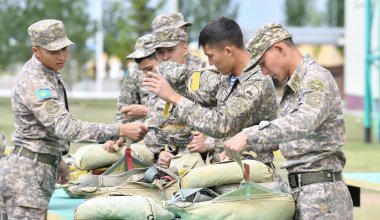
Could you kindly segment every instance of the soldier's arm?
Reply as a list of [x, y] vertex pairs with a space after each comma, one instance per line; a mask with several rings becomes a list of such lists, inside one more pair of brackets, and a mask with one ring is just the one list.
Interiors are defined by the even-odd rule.
[[328, 83], [321, 81], [326, 85], [322, 91], [318, 91], [310, 89], [305, 86], [298, 89], [300, 99], [295, 110], [288, 115], [269, 122], [261, 122], [259, 125], [244, 129], [244, 131], [248, 137], [248, 143], [252, 144], [259, 143], [282, 143], [304, 138], [310, 135], [325, 121], [329, 114], [329, 108], [332, 104], [331, 91], [327, 87]]
[[223, 138], [231, 136], [242, 130], [245, 127], [250, 126], [246, 124], [251, 122], [258, 109], [260, 109], [263, 102], [267, 97], [266, 86], [267, 82], [261, 81], [255, 81], [250, 84], [250, 93], [240, 97], [229, 97], [223, 106], [220, 105], [211, 109], [203, 107], [202, 106], [184, 98], [180, 99], [174, 111], [174, 116], [193, 127], [195, 129], [211, 137], [218, 138]]
[[139, 91], [139, 85], [141, 85], [141, 81], [139, 84], [137, 74], [144, 74], [136, 69], [129, 74], [125, 78], [122, 85], [119, 97], [118, 98], [117, 104], [116, 117], [115, 118], [117, 123], [121, 124], [133, 121], [133, 120], [134, 119], [125, 117], [121, 110], [123, 109], [121, 108], [134, 104], [141, 104], [140, 96]]

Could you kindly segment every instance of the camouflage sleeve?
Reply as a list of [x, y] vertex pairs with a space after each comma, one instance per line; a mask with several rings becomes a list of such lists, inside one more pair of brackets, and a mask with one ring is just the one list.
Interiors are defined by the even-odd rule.
[[219, 105], [216, 107], [210, 109], [197, 104], [190, 100], [185, 98], [181, 99], [181, 100], [173, 111], [174, 116], [183, 122], [191, 126], [195, 129], [209, 136], [216, 138], [223, 138], [233, 136], [244, 128], [250, 126], [253, 120], [252, 118], [257, 114], [261, 114], [258, 111], [267, 99], [270, 91], [268, 86], [272, 86], [268, 80], [258, 80], [247, 83], [243, 87], [251, 92], [238, 96], [231, 96], [226, 100], [224, 105]]
[[[217, 102], [216, 98], [220, 83], [220, 74], [213, 72], [205, 70], [203, 70], [200, 77], [199, 84], [199, 89], [195, 90], [190, 90], [192, 89], [186, 90], [186, 92], [182, 95], [192, 101], [201, 105], [205, 107], [211, 107], [216, 106]], [[193, 78], [193, 76], [191, 80], [195, 80]]]
[[243, 130], [248, 136], [248, 140], [249, 144], [262, 143], [282, 143], [304, 138], [310, 135], [325, 121], [329, 114], [329, 106], [332, 105], [332, 90], [323, 86], [319, 89], [314, 89], [307, 86], [314, 82], [320, 83], [323, 85], [328, 85], [330, 84], [323, 79], [305, 79], [298, 91], [299, 99], [299, 103], [293, 103], [295, 106], [295, 110], [288, 115], [279, 118], [269, 122], [267, 121], [263, 121], [258, 125]]
[[63, 140], [76, 142], [81, 141], [103, 142], [108, 140], [117, 139], [119, 136], [119, 125], [108, 125], [99, 123], [95, 123], [77, 120], [66, 110], [65, 105], [57, 90], [56, 90], [46, 82], [42, 80], [38, 85], [30, 85], [30, 88], [35, 88], [34, 94], [37, 94], [40, 87], [45, 88], [46, 91], [49, 90], [49, 95], [44, 98], [39, 98], [36, 96], [29, 96], [27, 99], [27, 103], [28, 107], [33, 113], [39, 122], [53, 135]]
[[208, 152], [214, 152], [216, 148], [216, 145], [215, 138], [209, 137], [207, 137], [204, 142], [204, 143], [206, 147]]
[[121, 90], [118, 99], [117, 104], [116, 117], [115, 119], [116, 123], [120, 124], [124, 124], [130, 122], [127, 118], [123, 117], [122, 112], [121, 114], [121, 109], [123, 106], [127, 106], [133, 104], [141, 104], [140, 98], [139, 85], [140, 85], [139, 81], [138, 74], [143, 74], [142, 72], [137, 69], [132, 69], [130, 73], [126, 76], [122, 84]]

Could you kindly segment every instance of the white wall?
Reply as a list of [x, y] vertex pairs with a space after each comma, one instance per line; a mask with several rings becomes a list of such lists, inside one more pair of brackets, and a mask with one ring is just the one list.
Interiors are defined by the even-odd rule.
[[[352, 96], [362, 97], [364, 96], [365, 64], [365, 0], [346, 0], [345, 5], [345, 83], [345, 93], [348, 99]], [[372, 47], [376, 48], [378, 44], [377, 33], [378, 20], [379, 20], [377, 12], [379, 5], [378, 5], [372, 9], [374, 10], [372, 33]], [[374, 96], [378, 98], [378, 76], [379, 74], [376, 68], [372, 67], [372, 91]], [[380, 5], [380, 0], [376, 2]]]

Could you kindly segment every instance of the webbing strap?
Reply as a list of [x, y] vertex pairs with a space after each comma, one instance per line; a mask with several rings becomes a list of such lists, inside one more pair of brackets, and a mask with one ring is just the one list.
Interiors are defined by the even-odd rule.
[[189, 88], [188, 88], [190, 92], [193, 91], [198, 90], [200, 86], [200, 80], [201, 72], [199, 71], [194, 71], [192, 76], [190, 82]]
[[125, 156], [127, 168], [127, 170], [129, 170], [133, 169], [133, 165], [131, 151], [130, 147], [127, 147], [125, 152]]
[[171, 103], [167, 101], [166, 100], [165, 108], [164, 106], [163, 116], [167, 118], [169, 117], [169, 111]]

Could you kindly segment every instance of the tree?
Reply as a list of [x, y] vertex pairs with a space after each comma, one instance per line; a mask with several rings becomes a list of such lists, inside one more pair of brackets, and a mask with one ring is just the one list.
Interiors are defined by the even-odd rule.
[[326, 19], [326, 23], [328, 26], [343, 27], [344, 25], [344, 7], [345, 1], [341, 0], [328, 0], [330, 1], [326, 1], [327, 8]]
[[106, 53], [115, 55], [122, 60], [125, 60], [126, 55], [130, 53], [134, 50], [134, 45], [138, 37], [139, 37], [151, 31], [151, 22], [156, 15], [157, 10], [161, 9], [165, 2], [162, 0], [158, 1], [155, 6], [149, 6], [150, 0], [129, 0], [128, 2], [121, 0], [109, 0], [105, 5], [103, 21], [104, 32], [105, 36], [104, 49]]
[[86, 0], [58, 0], [54, 1], [48, 0], [14, 0], [10, 1], [6, 0], [0, 0], [0, 17], [1, 25], [0, 42], [2, 42], [0, 49], [0, 69], [4, 69], [13, 63], [24, 62], [32, 56], [31, 47], [26, 29], [33, 23], [43, 19], [50, 18], [61, 20], [64, 22], [67, 35], [75, 44], [70, 51], [70, 56], [77, 60], [81, 64], [88, 58], [87, 54], [85, 42], [89, 36], [93, 35], [92, 26], [89, 20], [89, 16], [84, 12], [86, 7]]
[[317, 9], [315, 0], [286, 0], [285, 3], [286, 24], [290, 26], [320, 26], [323, 22], [323, 13], [322, 13]]
[[290, 26], [320, 26], [324, 25], [329, 27], [334, 26], [340, 27], [344, 26], [344, 5], [345, 1], [341, 0], [327, 0], [324, 8], [319, 10], [316, 6], [316, 0], [286, 0], [285, 4], [286, 24]]
[[194, 0], [190, 1], [186, 0], [178, 0], [178, 6], [179, 10], [184, 16], [186, 21], [190, 21], [193, 25], [189, 30], [189, 36], [190, 40], [198, 40], [198, 35], [201, 30], [208, 22], [221, 16], [222, 15], [236, 20], [237, 15], [239, 7], [239, 3], [232, 4], [230, 0], [215, 0], [211, 2], [202, 0]]

